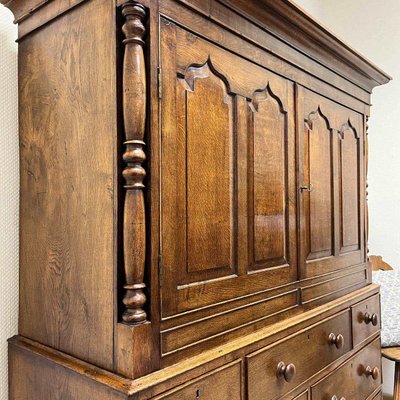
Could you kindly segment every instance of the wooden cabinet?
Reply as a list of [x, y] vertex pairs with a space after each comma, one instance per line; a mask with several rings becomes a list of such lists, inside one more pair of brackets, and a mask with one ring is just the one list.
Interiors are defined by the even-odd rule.
[[336, 393], [337, 383], [351, 375], [362, 388], [359, 399], [378, 395], [381, 381], [355, 375], [356, 362], [379, 368], [379, 290], [371, 281], [367, 255], [368, 219], [366, 195], [367, 179], [367, 126], [372, 88], [388, 82], [390, 77], [332, 35], [290, 1], [226, 0], [73, 0], [0, 0], [14, 12], [19, 28], [19, 61], [21, 180], [20, 334], [10, 340], [10, 398], [77, 399], [89, 398], [126, 399], [323, 399], [325, 395], [352, 398], [353, 394]]

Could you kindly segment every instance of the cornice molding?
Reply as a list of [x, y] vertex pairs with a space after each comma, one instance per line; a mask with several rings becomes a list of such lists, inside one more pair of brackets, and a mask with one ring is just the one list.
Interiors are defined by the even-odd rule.
[[[210, 17], [212, 17], [213, 4], [218, 3], [223, 4], [256, 24], [292, 47], [321, 64], [330, 69], [369, 92], [375, 87], [389, 82], [393, 78], [334, 34], [301, 8], [292, 0], [208, 0], [207, 5]], [[6, 6], [14, 13], [15, 23], [21, 23], [35, 13], [44, 6], [58, 8], [57, 4], [66, 0], [0, 0], [0, 3]], [[197, 0], [177, 0], [190, 6], [200, 2]], [[72, 3], [78, 3], [84, 0], [76, 0]], [[202, 10], [206, 6], [202, 5]], [[157, 0], [148, 0], [152, 2]]]
[[328, 67], [364, 89], [371, 91], [374, 87], [388, 83], [393, 78], [346, 43], [302, 9], [292, 0], [211, 0], [226, 5], [267, 31], [319, 63]]

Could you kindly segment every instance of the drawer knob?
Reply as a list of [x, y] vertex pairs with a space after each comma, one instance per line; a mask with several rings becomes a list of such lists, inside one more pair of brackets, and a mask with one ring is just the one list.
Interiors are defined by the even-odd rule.
[[374, 313], [371, 316], [367, 311], [364, 315], [364, 322], [367, 324], [372, 323], [373, 326], [377, 326], [378, 322], [378, 315]]
[[334, 333], [330, 333], [329, 338], [328, 336], [329, 344], [334, 345], [335, 345], [337, 349], [341, 349], [344, 345], [344, 339], [343, 335], [340, 334], [336, 335]]
[[291, 363], [287, 365], [283, 362], [279, 362], [277, 367], [277, 371], [276, 373], [278, 378], [284, 378], [286, 382], [290, 382], [294, 377], [296, 373], [296, 369], [295, 365]]
[[371, 376], [374, 380], [377, 380], [378, 379], [380, 375], [380, 371], [378, 367], [370, 368], [372, 367], [368, 366], [365, 369], [365, 373], [367, 376]]
[[[333, 396], [332, 396], [331, 400], [339, 400], [339, 398], [335, 395]], [[346, 400], [346, 398], [345, 397], [341, 397], [340, 400]]]

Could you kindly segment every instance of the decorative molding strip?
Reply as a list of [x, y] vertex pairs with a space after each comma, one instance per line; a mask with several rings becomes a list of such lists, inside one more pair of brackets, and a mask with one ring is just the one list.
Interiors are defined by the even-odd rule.
[[144, 276], [145, 269], [146, 230], [144, 192], [144, 181], [146, 172], [142, 165], [146, 160], [144, 136], [145, 132], [146, 108], [146, 78], [144, 54], [143, 50], [145, 29], [143, 22], [146, 12], [144, 6], [132, 1], [127, 1], [122, 7], [122, 13], [125, 19], [122, 29], [125, 37], [123, 41], [125, 48], [123, 66], [123, 112], [126, 150], [122, 157], [126, 164], [123, 175], [126, 182], [124, 186], [126, 190], [125, 195], [123, 227], [123, 236], [125, 283], [124, 287], [125, 291], [123, 302], [126, 308], [122, 317], [124, 322], [129, 324], [142, 323], [146, 321], [147, 317], [144, 307], [146, 303]]
[[178, 326], [163, 330], [161, 333], [161, 345], [163, 356], [178, 352], [206, 342], [211, 341], [223, 343], [227, 339], [223, 336], [228, 336], [231, 338], [237, 337], [244, 333], [250, 333], [260, 328], [276, 322], [278, 316], [295, 309], [299, 306], [298, 301], [298, 289], [293, 289], [272, 297], [266, 297], [254, 302], [213, 315]]

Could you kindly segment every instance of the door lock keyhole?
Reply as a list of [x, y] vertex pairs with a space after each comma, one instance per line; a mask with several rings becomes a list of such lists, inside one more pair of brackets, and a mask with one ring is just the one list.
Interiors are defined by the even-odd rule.
[[199, 388], [197, 391], [196, 389], [196, 400], [200, 400], [201, 392]]

